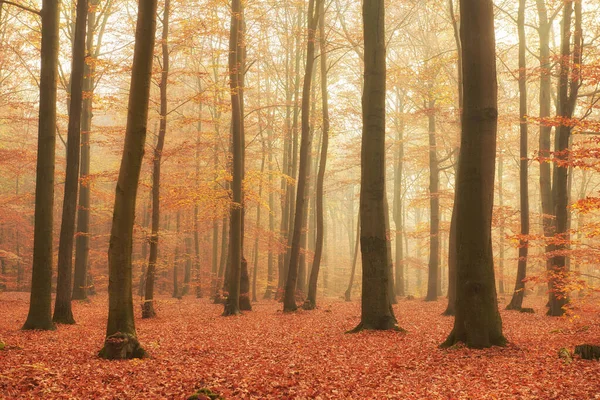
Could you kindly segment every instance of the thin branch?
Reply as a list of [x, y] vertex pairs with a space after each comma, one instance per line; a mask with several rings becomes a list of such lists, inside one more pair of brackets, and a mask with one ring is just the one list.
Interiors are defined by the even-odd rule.
[[12, 1], [6, 0], [0, 0], [0, 4], [4, 3], [5, 4], [14, 6], [28, 12], [41, 16], [41, 11], [26, 6]]

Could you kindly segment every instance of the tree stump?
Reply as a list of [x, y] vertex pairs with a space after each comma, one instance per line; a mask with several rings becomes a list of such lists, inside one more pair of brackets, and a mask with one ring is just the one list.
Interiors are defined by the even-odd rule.
[[125, 333], [118, 332], [107, 337], [103, 348], [99, 353], [99, 357], [111, 360], [129, 359], [138, 358], [146, 358], [149, 356], [146, 352], [140, 345], [138, 340], [134, 335]]
[[579, 355], [582, 359], [591, 360], [600, 360], [600, 346], [598, 346], [587, 344], [582, 344], [584, 345], [579, 345], [575, 347], [574, 355]]

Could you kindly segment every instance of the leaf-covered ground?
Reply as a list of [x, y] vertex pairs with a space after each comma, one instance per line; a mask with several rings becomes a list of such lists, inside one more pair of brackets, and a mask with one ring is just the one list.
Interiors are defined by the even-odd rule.
[[[7, 345], [0, 353], [0, 399], [54, 398], [75, 399], [183, 399], [199, 388], [208, 388], [229, 399], [485, 399], [600, 399], [600, 362], [576, 359], [567, 365], [557, 355], [559, 349], [585, 343], [600, 344], [600, 317], [598, 309], [581, 309], [576, 322], [543, 316], [541, 298], [535, 301], [536, 315], [502, 311], [505, 333], [510, 343], [507, 347], [477, 351], [460, 348], [442, 350], [437, 347], [450, 331], [453, 319], [440, 316], [446, 302], [426, 303], [420, 300], [401, 300], [395, 308], [399, 324], [409, 332], [365, 332], [351, 335], [343, 333], [359, 323], [359, 302], [324, 301], [318, 310], [283, 315], [279, 303], [265, 301], [254, 304], [254, 310], [239, 317], [221, 317], [222, 306], [211, 304], [208, 300], [160, 298], [157, 319], [136, 321], [140, 342], [153, 355], [151, 359], [118, 362], [101, 360], [95, 356], [103, 342], [107, 308], [105, 296], [94, 296], [91, 303], [75, 303], [76, 326], [61, 326], [54, 332], [24, 332], [19, 330], [27, 314], [28, 294], [0, 293], [0, 340]], [[527, 297], [528, 307], [535, 299]]]

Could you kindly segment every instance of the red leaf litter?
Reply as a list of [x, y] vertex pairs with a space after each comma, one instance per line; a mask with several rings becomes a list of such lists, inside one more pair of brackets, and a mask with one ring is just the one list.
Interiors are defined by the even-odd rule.
[[451, 330], [453, 318], [440, 316], [446, 302], [428, 303], [418, 300], [400, 300], [395, 308], [399, 323], [407, 332], [362, 332], [358, 334], [344, 334], [359, 323], [360, 304], [324, 299], [317, 310], [283, 314], [279, 303], [268, 301], [254, 303], [254, 310], [237, 317], [221, 317], [222, 306], [211, 304], [208, 299], [186, 298], [182, 300], [159, 298], [157, 319], [136, 321], [139, 340], [153, 358], [128, 361], [106, 361], [96, 357], [104, 339], [107, 310], [107, 296], [94, 296], [90, 303], [74, 303], [74, 312], [77, 322], [75, 326], [60, 326], [54, 332], [27, 332], [19, 330], [27, 314], [28, 293], [0, 293], [0, 340], [6, 344], [0, 352], [0, 399], [184, 399], [200, 388], [207, 388], [228, 399], [600, 399], [600, 362], [575, 359], [569, 364], [558, 357], [558, 350], [585, 343], [600, 345], [600, 317], [598, 307], [581, 307], [576, 320], [543, 316], [543, 299], [526, 298], [526, 307], [533, 301], [536, 315], [502, 311], [505, 334], [510, 343], [507, 347], [473, 351], [462, 347], [445, 350], [437, 348]]

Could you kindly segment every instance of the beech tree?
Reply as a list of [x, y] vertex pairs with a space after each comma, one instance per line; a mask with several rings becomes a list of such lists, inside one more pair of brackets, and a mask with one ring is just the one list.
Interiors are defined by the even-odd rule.
[[493, 0], [460, 0], [460, 33], [462, 48], [463, 72], [463, 100], [462, 129], [456, 193], [456, 253], [457, 257], [456, 296], [456, 313], [453, 330], [442, 346], [450, 346], [460, 341], [472, 348], [483, 348], [495, 345], [504, 345], [506, 341], [502, 333], [502, 323], [498, 308], [493, 263], [491, 225], [494, 188], [497, 123], [497, 86]]
[[57, 82], [58, 66], [59, 34], [59, 10], [60, 0], [43, 0], [41, 13], [41, 65], [39, 87], [40, 88], [36, 177], [34, 226], [33, 260], [31, 290], [29, 312], [23, 329], [34, 329], [51, 330], [55, 328], [51, 313], [51, 287], [53, 256], [53, 219], [55, 171], [56, 115]]
[[315, 49], [315, 34], [319, 20], [320, 4], [321, 0], [309, 0], [308, 13], [308, 36], [305, 71], [302, 95], [302, 127], [300, 148], [299, 167], [294, 219], [289, 263], [284, 296], [284, 312], [296, 311], [297, 306], [295, 301], [302, 230], [303, 230], [306, 210], [305, 206], [307, 181], [310, 170], [309, 153], [311, 146], [310, 123], [310, 102]]
[[108, 256], [109, 272], [109, 309], [105, 343], [99, 355], [108, 359], [124, 359], [145, 357], [146, 353], [137, 340], [133, 310], [132, 285], [132, 254], [133, 230], [135, 215], [136, 198], [147, 130], [147, 121], [156, 28], [157, 0], [139, 1], [135, 38], [134, 54], [129, 95], [129, 102], [124, 147], [116, 190]]
[[78, 0], [75, 27], [72, 59], [71, 92], [68, 133], [66, 174], [58, 258], [57, 293], [53, 318], [54, 322], [58, 323], [71, 324], [75, 323], [71, 308], [71, 289], [73, 268], [73, 244], [74, 240], [79, 180], [80, 146], [80, 136], [83, 90], [83, 81], [85, 58], [86, 21], [88, 10], [88, 0]]
[[385, 330], [390, 329], [399, 329], [391, 304], [393, 293], [389, 293], [390, 287], [388, 280], [392, 278], [389, 269], [385, 204], [385, 108], [386, 86], [385, 11], [384, 0], [364, 0], [363, 5], [364, 60], [364, 89], [362, 99], [363, 127], [362, 134], [361, 165], [360, 219], [361, 231], [360, 238], [363, 270], [362, 281], [361, 321], [353, 332], [365, 329]]
[[154, 152], [152, 182], [152, 210], [150, 248], [148, 264], [145, 285], [145, 296], [142, 311], [142, 318], [153, 318], [156, 314], [154, 307], [154, 286], [158, 254], [158, 250], [160, 219], [160, 187], [161, 165], [167, 126], [167, 90], [169, 70], [169, 47], [168, 43], [169, 33], [170, 0], [165, 0], [162, 22], [163, 24], [161, 39], [162, 59], [162, 64], [160, 86], [160, 119], [159, 132], [156, 146]]

